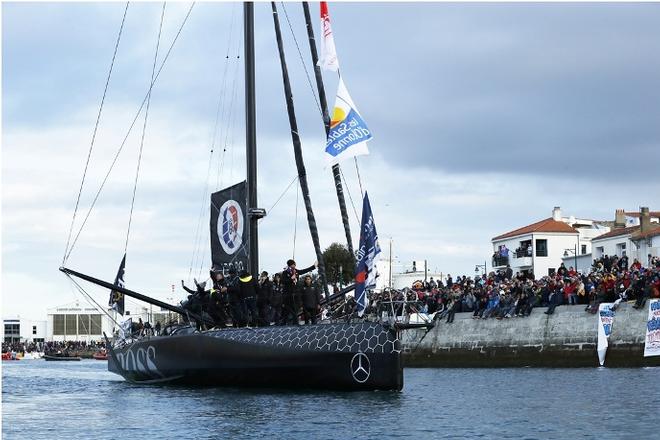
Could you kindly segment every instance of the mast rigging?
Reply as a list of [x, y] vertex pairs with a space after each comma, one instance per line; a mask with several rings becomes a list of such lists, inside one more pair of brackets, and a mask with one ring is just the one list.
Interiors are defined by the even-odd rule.
[[325, 268], [314, 214], [312, 208], [306, 172], [302, 154], [302, 148], [295, 113], [295, 111], [284, 50], [277, 9], [275, 2], [271, 2], [276, 36], [283, 79], [287, 110], [294, 151], [295, 160], [298, 173], [301, 191], [306, 209], [308, 224], [312, 238], [317, 259], [318, 267], [318, 271], [326, 298], [330, 297], [329, 296], [325, 274]]
[[[318, 64], [318, 56], [308, 2], [302, 2], [304, 13], [310, 49], [318, 93], [326, 135], [328, 135], [330, 127], [330, 118], [324, 85], [320, 67]], [[332, 169], [336, 192], [346, 239], [348, 249], [352, 257], [355, 258], [349, 220], [341, 179], [340, 168], [339, 164], [333, 164]]]

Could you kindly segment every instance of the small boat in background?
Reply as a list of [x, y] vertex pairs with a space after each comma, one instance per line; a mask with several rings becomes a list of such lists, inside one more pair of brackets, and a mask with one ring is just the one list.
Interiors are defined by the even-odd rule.
[[62, 354], [44, 354], [43, 358], [47, 361], [81, 361], [82, 357], [72, 356], [66, 356]]
[[20, 358], [16, 356], [16, 353], [8, 352], [4, 353], [2, 353], [2, 361], [9, 361], [16, 360], [20, 360]]
[[108, 360], [107, 350], [102, 350], [98, 352], [96, 352], [93, 356], [93, 358], [96, 360]]

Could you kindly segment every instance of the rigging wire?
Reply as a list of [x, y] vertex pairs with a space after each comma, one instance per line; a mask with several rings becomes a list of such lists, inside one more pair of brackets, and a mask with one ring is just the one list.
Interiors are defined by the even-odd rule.
[[81, 197], [91, 157], [102, 112], [109, 85], [110, 80], [123, 30], [128, 9], [130, 2], [127, 2], [125, 8], [114, 49], [112, 58], [103, 93], [93, 132], [87, 157], [75, 206], [62, 261], [62, 266], [65, 263], [69, 249], [70, 242]]
[[[230, 55], [233, 36], [233, 31], [235, 19], [235, 2], [232, 6], [227, 49], [225, 57], [225, 62], [222, 79], [221, 96], [218, 102], [218, 110], [216, 113], [216, 127], [217, 127], [220, 110], [222, 110], [220, 119], [224, 121], [226, 120], [227, 106], [227, 81], [229, 68], [231, 61]], [[218, 165], [216, 177], [216, 189], [220, 189], [222, 171], [224, 167], [224, 158], [226, 150], [226, 142], [222, 145], [223, 149], [222, 156], [218, 154]], [[226, 138], [230, 123], [228, 121], [225, 131], [225, 138]], [[221, 132], [218, 137], [224, 140]], [[234, 87], [235, 79], [233, 79], [232, 87]], [[215, 132], [214, 134], [214, 144], [215, 142]]]
[[[234, 150], [232, 147], [234, 144], [234, 138], [237, 114], [234, 110], [238, 94], [238, 86], [236, 83], [238, 76], [238, 71], [240, 64], [240, 55], [243, 43], [242, 39], [238, 39], [238, 45], [237, 45], [235, 70], [232, 82], [232, 90], [233, 92], [230, 98], [230, 104], [228, 116], [229, 122], [229, 130], [225, 132], [225, 151], [228, 147], [230, 151], [229, 165], [230, 171], [229, 181], [233, 181], [234, 163]], [[223, 171], [225, 166], [224, 151], [223, 153]], [[224, 176], [224, 172], [221, 178], [221, 187]]]
[[154, 79], [150, 86], [147, 94], [143, 100], [114, 158], [95, 196], [79, 229], [73, 242], [68, 250], [63, 261], [63, 265], [68, 260], [79, 237], [90, 216], [92, 211], [109, 176], [116, 163], [119, 156], [135, 124], [145, 105], [148, 95], [156, 82], [164, 66], [190, 15], [195, 4], [195, 2], [193, 2], [190, 7], [162, 62]]
[[361, 194], [362, 198], [364, 198], [364, 193], [362, 185], [362, 182], [359, 169], [357, 157], [355, 156], [354, 155], [354, 160], [356, 171], [357, 176]]
[[[236, 82], [238, 75], [239, 62], [237, 61], [235, 67], [235, 71], [232, 83], [232, 88], [233, 92], [231, 96], [228, 113], [229, 126], [230, 128], [225, 133], [225, 149], [229, 147], [230, 153], [230, 181], [233, 181], [234, 163], [234, 150], [232, 147], [234, 143], [234, 136], [236, 120], [236, 113], [234, 110], [238, 94], [238, 88]], [[241, 57], [237, 55], [237, 60]], [[241, 47], [239, 42], [239, 48]], [[224, 169], [224, 162], [223, 167]]]
[[[222, 138], [222, 131], [224, 126], [219, 123], [225, 120], [225, 116], [227, 105], [227, 75], [231, 61], [230, 56], [232, 42], [234, 33], [235, 15], [235, 2], [231, 10], [231, 16], [227, 39], [228, 43], [225, 55], [221, 83], [218, 94], [218, 100], [216, 108], [213, 132], [211, 140], [211, 143], [207, 174], [202, 194], [194, 241], [193, 252], [191, 259], [187, 281], [190, 282], [193, 268], [199, 263], [199, 270], [196, 278], [200, 278], [204, 263], [206, 247], [202, 245], [202, 226], [206, 208], [208, 208], [208, 198], [211, 188], [211, 177], [213, 165], [213, 159], [215, 152], [218, 138]], [[218, 167], [216, 177], [216, 188], [218, 188], [221, 171], [221, 162], [222, 156], [218, 154]], [[224, 128], [225, 132], [229, 128]]]
[[[145, 137], [152, 91], [152, 87], [150, 87], [147, 97], [144, 120], [142, 130], [137, 164], [133, 191], [127, 231], [125, 245], [124, 254], [126, 254], [128, 245], [131, 227], [137, 188]], [[166, 6], [166, 2], [163, 2], [158, 33], [157, 41], [151, 73], [150, 84], [153, 84], [161, 38], [165, 11]]]
[[296, 46], [301, 63], [305, 72], [306, 77], [311, 91], [315, 101], [320, 114], [323, 119], [323, 111], [321, 107], [320, 102], [317, 95], [311, 80], [310, 75], [305, 62], [302, 54], [296, 37], [285, 6], [284, 2], [281, 2], [282, 7], [291, 33]]
[[94, 307], [98, 310], [102, 312], [109, 317], [111, 321], [112, 321], [119, 327], [121, 326], [105, 309], [98, 304], [90, 294], [86, 292], [84, 288], [69, 274], [65, 274], [74, 285], [78, 289], [80, 293], [87, 297], [88, 302]]
[[346, 189], [349, 196], [349, 199], [351, 203], [357, 222], [360, 223], [360, 219], [357, 212], [352, 196], [350, 190], [350, 188], [343, 173], [343, 170], [340, 169], [341, 176], [344, 182], [344, 185]]
[[294, 183], [298, 180], [299, 176], [297, 175], [296, 175], [285, 189], [276, 200], [273, 204], [266, 212], [271, 213], [274, 208], [288, 191]]
[[300, 186], [298, 185], [297, 184], [296, 199], [295, 217], [294, 226], [293, 244], [292, 259], [296, 260], [295, 259], [296, 242], [297, 236], [297, 230], [298, 216], [299, 200]]
[[202, 198], [202, 204], [200, 208], [197, 225], [193, 253], [191, 259], [187, 281], [189, 283], [192, 272], [192, 268], [196, 265], [198, 254], [199, 245], [201, 240], [201, 233], [200, 233], [205, 202], [207, 197], [208, 192], [209, 180], [211, 172], [212, 164], [212, 159], [215, 150], [211, 149], [209, 155], [209, 160], [205, 182], [204, 190]]

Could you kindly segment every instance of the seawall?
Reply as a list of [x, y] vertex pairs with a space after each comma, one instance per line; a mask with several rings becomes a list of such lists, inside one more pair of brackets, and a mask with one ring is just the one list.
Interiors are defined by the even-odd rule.
[[[591, 367], [599, 365], [596, 351], [598, 315], [587, 313], [582, 306], [558, 306], [552, 316], [544, 314], [545, 308], [534, 308], [529, 317], [497, 320], [493, 318], [485, 320], [472, 319], [472, 313], [457, 313], [453, 323], [447, 324], [444, 319], [437, 322], [434, 328], [428, 332], [422, 328], [402, 331], [403, 358], [405, 366], [428, 367]], [[631, 303], [624, 303], [616, 310], [605, 363], [606, 367], [660, 366], [660, 356], [644, 358], [643, 354], [648, 304], [641, 310], [634, 309]]]

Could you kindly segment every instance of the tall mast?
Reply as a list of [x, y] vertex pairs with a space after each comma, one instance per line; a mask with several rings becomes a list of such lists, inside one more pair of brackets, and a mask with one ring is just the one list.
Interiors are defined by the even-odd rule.
[[318, 263], [318, 270], [324, 292], [327, 300], [329, 295], [325, 274], [325, 267], [321, 250], [317, 227], [311, 203], [305, 167], [303, 159], [301, 142], [298, 130], [288, 71], [286, 63], [282, 38], [277, 10], [275, 3], [271, 2], [280, 61], [282, 72], [287, 109], [294, 151], [295, 160], [303, 199], [306, 209], [308, 223]]
[[246, 118], [246, 149], [247, 171], [247, 207], [249, 223], [249, 272], [256, 277], [259, 270], [258, 225], [259, 216], [253, 212], [257, 207], [257, 165], [256, 142], [256, 121], [255, 76], [254, 23], [254, 10], [252, 2], [244, 2], [244, 51], [245, 73], [245, 96]]
[[[325, 90], [322, 76], [320, 66], [318, 66], [318, 56], [308, 2], [302, 2], [312, 60], [314, 68], [316, 81], [325, 129], [327, 137], [330, 129], [330, 118]], [[352, 258], [355, 258], [350, 228], [349, 219], [344, 196], [339, 164], [334, 164], [332, 169], [337, 197], [338, 201], [346, 238], [347, 246]]]

